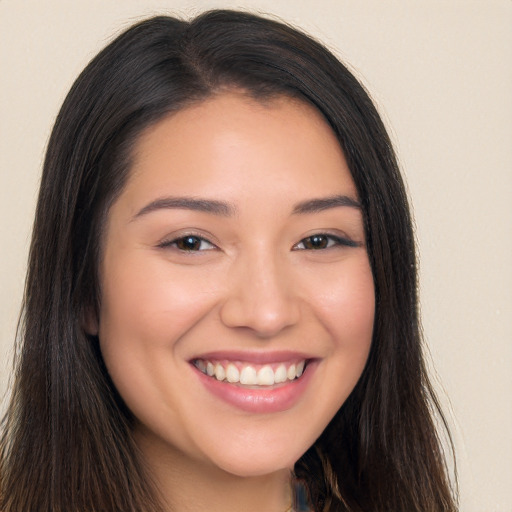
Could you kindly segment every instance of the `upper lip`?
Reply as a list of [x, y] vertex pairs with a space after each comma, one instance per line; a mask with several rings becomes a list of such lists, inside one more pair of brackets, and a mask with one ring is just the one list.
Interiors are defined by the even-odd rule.
[[296, 351], [258, 351], [236, 350], [223, 350], [221, 351], [214, 351], [197, 355], [191, 358], [190, 361], [199, 360], [209, 360], [218, 361], [222, 360], [233, 361], [238, 361], [256, 364], [264, 364], [286, 362], [298, 360], [308, 360], [313, 358], [312, 355]]

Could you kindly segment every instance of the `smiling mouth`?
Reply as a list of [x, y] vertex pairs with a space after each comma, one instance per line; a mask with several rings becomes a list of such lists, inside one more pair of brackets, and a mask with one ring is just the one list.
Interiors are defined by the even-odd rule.
[[305, 359], [295, 361], [260, 365], [235, 361], [221, 361], [201, 359], [196, 359], [191, 362], [201, 373], [218, 381], [237, 385], [252, 388], [268, 387], [291, 382], [301, 377], [307, 364]]

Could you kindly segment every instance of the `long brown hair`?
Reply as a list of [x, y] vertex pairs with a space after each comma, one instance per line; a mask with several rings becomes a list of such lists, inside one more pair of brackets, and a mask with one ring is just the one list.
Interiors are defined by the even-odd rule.
[[231, 11], [210, 11], [186, 23], [171, 17], [156, 17], [137, 24], [119, 36], [91, 61], [72, 87], [57, 118], [47, 150], [33, 232], [12, 399], [4, 421], [1, 443], [1, 511], [127, 512], [160, 510], [157, 491], [152, 485], [131, 434], [133, 418], [114, 387], [102, 361], [98, 339], [84, 332], [85, 317], [98, 313], [101, 298], [98, 275], [101, 232], [110, 206], [122, 189], [130, 169], [131, 148], [142, 131], [165, 116], [225, 89], [236, 87], [259, 100], [284, 94], [308, 102], [319, 110], [334, 131], [343, 150], [362, 203], [368, 251], [374, 278], [377, 305], [372, 346], [367, 365], [353, 392], [320, 437], [296, 464], [295, 475], [304, 483], [315, 511], [349, 511], [436, 512], [457, 510], [434, 417], [441, 417], [441, 426], [447, 429], [424, 365], [417, 307], [417, 279], [413, 230], [405, 191], [389, 138], [371, 99], [349, 70], [318, 42], [285, 24], [246, 13]]

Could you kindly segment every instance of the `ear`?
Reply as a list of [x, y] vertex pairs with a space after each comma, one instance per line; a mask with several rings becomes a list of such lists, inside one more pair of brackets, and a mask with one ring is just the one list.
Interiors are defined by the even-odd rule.
[[99, 331], [99, 323], [98, 314], [95, 312], [93, 307], [88, 307], [84, 309], [82, 314], [81, 325], [85, 332], [87, 334], [91, 336], [97, 336]]

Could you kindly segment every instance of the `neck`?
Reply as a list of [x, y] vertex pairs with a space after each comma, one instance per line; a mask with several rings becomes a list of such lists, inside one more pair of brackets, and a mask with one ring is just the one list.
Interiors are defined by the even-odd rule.
[[244, 512], [285, 512], [289, 510], [292, 502], [291, 483], [291, 473], [289, 469], [282, 469], [266, 475], [245, 477], [234, 475], [221, 469], [211, 463], [193, 459], [178, 451], [145, 443], [144, 438], [139, 438], [138, 443], [164, 505], [165, 512], [191, 512], [199, 510], [207, 510], [211, 512], [227, 512], [231, 511]]

